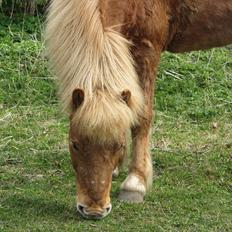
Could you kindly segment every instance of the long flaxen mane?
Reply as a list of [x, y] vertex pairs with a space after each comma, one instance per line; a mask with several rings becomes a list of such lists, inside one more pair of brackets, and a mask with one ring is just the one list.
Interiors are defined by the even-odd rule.
[[[119, 33], [114, 30], [112, 26], [105, 29], [101, 20], [99, 0], [53, 0], [50, 7], [45, 35], [47, 44], [48, 54], [58, 79], [60, 97], [65, 110], [70, 113], [72, 109], [72, 94], [75, 89], [79, 88], [84, 91], [85, 97], [83, 104], [76, 111], [72, 121], [77, 127], [80, 135], [102, 142], [115, 139], [124, 131], [137, 123], [143, 104], [143, 98], [134, 66], [133, 59], [130, 53], [130, 43]], [[121, 97], [121, 92], [128, 89], [131, 93], [130, 105], [126, 104]]]

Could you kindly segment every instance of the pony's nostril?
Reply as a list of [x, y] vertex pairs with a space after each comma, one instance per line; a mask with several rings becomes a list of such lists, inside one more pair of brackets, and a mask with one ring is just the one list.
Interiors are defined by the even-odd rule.
[[101, 219], [107, 216], [111, 211], [112, 207], [111, 205], [108, 207], [100, 211], [101, 210], [93, 210], [92, 208], [92, 210], [87, 207], [86, 207], [82, 205], [78, 205], [77, 208], [79, 212], [84, 218], [89, 219]]
[[78, 210], [83, 213], [84, 211], [84, 206], [80, 205], [78, 205]]
[[111, 206], [106, 208], [106, 212], [109, 213], [111, 210]]

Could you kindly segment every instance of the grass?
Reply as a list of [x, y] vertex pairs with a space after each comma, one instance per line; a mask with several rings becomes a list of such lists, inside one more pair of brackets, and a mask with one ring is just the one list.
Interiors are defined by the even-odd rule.
[[87, 221], [80, 218], [75, 209], [75, 180], [67, 147], [68, 120], [59, 111], [59, 105], [56, 96], [56, 87], [44, 56], [44, 47], [41, 41], [42, 19], [38, 17], [25, 17], [15, 16], [11, 19], [1, 14], [0, 19], [0, 187], [0, 231], [6, 232], [15, 231], [159, 231], [232, 231], [232, 87], [232, 48], [228, 47], [208, 51], [177, 55], [167, 53], [163, 55], [157, 82], [155, 102], [156, 114], [154, 121], [152, 140], [152, 152], [154, 168], [154, 183], [143, 204], [135, 205], [117, 202], [117, 196], [120, 184], [126, 176], [124, 172], [113, 183], [112, 196], [113, 210], [110, 216], [101, 221]]

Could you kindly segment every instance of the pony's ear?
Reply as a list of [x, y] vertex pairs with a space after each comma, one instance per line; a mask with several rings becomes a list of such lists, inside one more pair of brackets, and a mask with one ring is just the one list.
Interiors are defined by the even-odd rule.
[[81, 89], [75, 89], [73, 92], [72, 97], [72, 101], [73, 109], [75, 110], [83, 103], [85, 95], [83, 90]]
[[131, 92], [128, 90], [124, 90], [121, 94], [121, 96], [123, 100], [123, 102], [124, 100], [129, 107], [130, 104], [131, 96]]

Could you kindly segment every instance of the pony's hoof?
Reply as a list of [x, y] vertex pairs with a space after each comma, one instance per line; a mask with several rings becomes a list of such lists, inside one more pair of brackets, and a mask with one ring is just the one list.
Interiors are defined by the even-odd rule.
[[131, 203], [142, 203], [144, 199], [144, 194], [140, 192], [130, 191], [125, 190], [121, 190], [121, 192], [119, 194], [118, 199], [121, 201]]

